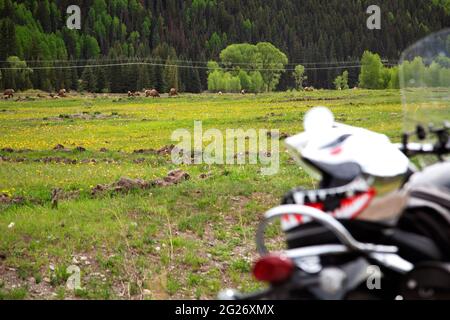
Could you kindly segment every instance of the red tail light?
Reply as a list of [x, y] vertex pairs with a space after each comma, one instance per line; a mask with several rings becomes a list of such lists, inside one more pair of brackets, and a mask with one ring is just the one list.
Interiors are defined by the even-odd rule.
[[294, 270], [294, 265], [291, 259], [283, 256], [273, 255], [268, 256], [264, 257], [257, 261], [253, 269], [253, 274], [256, 279], [263, 282], [274, 283], [279, 283], [284, 281], [288, 279], [292, 274]]

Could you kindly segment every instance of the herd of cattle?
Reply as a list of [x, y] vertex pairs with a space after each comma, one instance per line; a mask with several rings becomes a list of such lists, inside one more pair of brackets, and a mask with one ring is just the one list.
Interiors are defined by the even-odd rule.
[[[128, 97], [140, 97], [141, 95], [145, 95], [145, 97], [149, 97], [158, 98], [160, 97], [160, 93], [155, 89], [150, 89], [152, 90], [144, 90], [143, 94], [140, 93], [142, 92], [136, 91], [137, 92], [128, 91]], [[178, 96], [178, 92], [177, 89], [173, 88], [171, 88], [168, 94], [169, 94], [170, 97]]]
[[[138, 97], [142, 95], [146, 97], [150, 97], [157, 98], [161, 97], [160, 93], [155, 89], [148, 90], [144, 89], [143, 93], [136, 91], [137, 92], [128, 91], [128, 97]], [[48, 97], [57, 99], [58, 98], [63, 98], [67, 97], [67, 90], [65, 89], [61, 89], [56, 93], [49, 93]], [[16, 93], [14, 89], [6, 89], [3, 95], [4, 99], [9, 99], [14, 98], [14, 94]], [[168, 94], [169, 94], [170, 97], [178, 96], [178, 92], [176, 88], [171, 88]], [[45, 98], [45, 96], [41, 94], [36, 95], [41, 98]]]
[[[155, 89], [148, 90], [144, 89], [142, 93], [138, 91], [134, 92], [128, 90], [128, 97], [139, 97], [141, 96], [157, 98], [161, 97], [160, 93]], [[61, 89], [56, 93], [50, 93], [49, 96], [56, 99], [59, 98], [63, 98], [67, 97], [67, 93], [66, 89]], [[3, 96], [5, 100], [6, 99], [14, 98], [15, 90], [13, 89], [6, 89]], [[169, 97], [173, 97], [178, 96], [178, 90], [172, 87], [168, 93]], [[304, 91], [310, 92], [315, 90], [314, 87], [305, 87]], [[241, 94], [244, 95], [248, 92], [242, 89]], [[38, 98], [39, 97], [45, 98], [42, 94], [38, 94]], [[217, 94], [221, 95], [223, 94], [220, 90]]]

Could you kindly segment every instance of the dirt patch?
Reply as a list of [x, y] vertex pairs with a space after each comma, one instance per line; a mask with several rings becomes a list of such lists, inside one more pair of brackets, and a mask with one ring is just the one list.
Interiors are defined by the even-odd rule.
[[20, 163], [25, 162], [26, 159], [22, 158], [11, 158], [3, 156], [0, 156], [0, 162], [5, 162], [16, 163]]
[[[86, 164], [97, 164], [103, 162], [109, 164], [119, 164], [120, 162], [113, 159], [106, 158], [104, 159], [93, 159], [95, 158], [88, 159], [84, 159], [80, 160], [67, 158], [63, 157], [49, 157], [33, 159], [17, 158], [13, 158], [2, 156], [0, 156], [0, 162], [18, 163], [31, 162], [49, 164], [63, 164], [67, 165]], [[134, 161], [134, 163], [139, 164], [145, 161]]]
[[78, 199], [80, 195], [80, 191], [62, 191], [64, 190], [58, 188], [53, 190], [51, 195], [51, 199], [52, 207], [57, 209], [59, 201], [64, 200], [71, 200]]
[[155, 154], [156, 152], [156, 150], [152, 149], [141, 149], [137, 150], [134, 150], [133, 153], [136, 154]]
[[175, 170], [170, 172], [167, 176], [162, 179], [158, 179], [154, 181], [155, 185], [157, 186], [164, 187], [178, 184], [184, 181], [186, 181], [190, 179], [190, 175], [187, 173], [181, 170]]
[[141, 164], [145, 162], [147, 160], [144, 158], [141, 158], [133, 160], [133, 163], [137, 164]]
[[209, 173], [203, 173], [199, 175], [199, 179], [204, 180], [205, 180], [212, 177], [213, 175], [213, 173], [211, 172], [207, 172]]
[[67, 159], [68, 158], [54, 157], [49, 157], [41, 159], [36, 159], [35, 162], [40, 162], [48, 164], [51, 163], [56, 163], [73, 164], [77, 164], [77, 160]]
[[12, 148], [7, 147], [7, 148], [0, 149], [0, 152], [7, 153], [25, 153], [33, 151], [34, 150], [28, 149], [18, 149], [16, 150]]
[[91, 189], [91, 195], [95, 196], [109, 192], [118, 193], [126, 193], [133, 190], [144, 190], [149, 189], [155, 187], [165, 187], [175, 185], [190, 179], [189, 174], [181, 170], [176, 170], [172, 171], [164, 178], [150, 181], [146, 181], [142, 179], [132, 179], [124, 177], [115, 183], [109, 184], [104, 185], [100, 184]]
[[4, 289], [9, 291], [10, 290], [21, 288], [27, 288], [27, 299], [54, 299], [54, 289], [48, 282], [44, 281], [37, 282], [35, 278], [31, 277], [27, 279], [22, 279], [18, 276], [16, 268], [10, 268], [0, 263], [0, 279], [2, 279], [4, 285]]
[[[99, 184], [91, 189], [91, 195], [95, 197], [109, 193], [126, 193], [135, 190], [145, 190], [156, 187], [166, 187], [176, 185], [190, 179], [190, 175], [182, 170], [175, 170], [168, 173], [166, 177], [159, 179], [148, 181], [141, 179], [132, 179], [124, 177], [111, 184]], [[65, 191], [62, 189], [58, 188], [51, 191], [51, 201], [52, 207], [56, 209], [60, 201], [68, 201], [77, 199], [81, 196], [79, 191]], [[0, 204], [11, 205], [22, 205], [28, 202], [35, 204], [42, 204], [43, 201], [16, 196], [15, 197], [5, 193], [0, 193]]]
[[176, 148], [175, 145], [167, 145], [157, 150], [153, 149], [142, 149], [134, 150], [133, 153], [136, 154], [154, 154], [162, 156], [165, 155], [170, 155], [175, 148]]
[[[53, 149], [55, 151], [60, 151], [69, 152], [72, 151], [61, 144], [57, 144]], [[83, 152], [87, 151], [84, 147], [78, 146], [72, 150], [78, 152]]]
[[52, 149], [56, 151], [61, 151], [68, 152], [71, 150], [66, 148], [63, 145], [59, 144], [58, 144]]
[[79, 146], [75, 148], [74, 151], [81, 152], [86, 152], [87, 150], [83, 147]]
[[9, 195], [5, 193], [1, 193], [3, 194], [0, 194], [0, 204], [9, 204], [7, 205], [14, 204], [22, 204], [26, 202], [25, 198], [16, 196], [14, 197]]
[[59, 116], [55, 117], [46, 117], [42, 119], [45, 121], [54, 121], [75, 120], [98, 120], [113, 119], [121, 117], [118, 113], [114, 112], [110, 114], [103, 114], [98, 112], [92, 113], [86, 112], [82, 112], [84, 113], [70, 114], [60, 114]]
[[175, 145], [167, 145], [169, 146], [165, 146], [158, 150], [157, 149], [157, 154], [160, 155], [170, 155], [175, 148]]

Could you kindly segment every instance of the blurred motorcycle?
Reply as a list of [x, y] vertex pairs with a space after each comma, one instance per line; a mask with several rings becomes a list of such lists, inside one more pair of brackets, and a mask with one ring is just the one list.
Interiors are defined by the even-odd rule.
[[[303, 168], [319, 179], [320, 185], [317, 190], [294, 189], [285, 195], [282, 205], [267, 211], [257, 233], [257, 247], [261, 257], [253, 267], [253, 275], [259, 281], [268, 285], [267, 289], [255, 293], [243, 294], [233, 290], [224, 290], [219, 295], [219, 299], [233, 300], [280, 299], [350, 300], [355, 299], [450, 299], [450, 164], [447, 160], [450, 148], [450, 30], [443, 30], [418, 42], [403, 53], [399, 68], [402, 96], [405, 113], [405, 127], [401, 144], [394, 144], [384, 135], [335, 122], [333, 115], [327, 108], [319, 107], [312, 110], [305, 116], [303, 133], [289, 138], [284, 142]], [[266, 246], [265, 231], [270, 222], [281, 219], [281, 226], [286, 238], [287, 250], [270, 253]]]

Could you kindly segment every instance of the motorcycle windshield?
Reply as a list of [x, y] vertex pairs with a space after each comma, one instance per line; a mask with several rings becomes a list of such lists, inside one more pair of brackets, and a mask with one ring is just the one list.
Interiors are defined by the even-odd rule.
[[[433, 34], [421, 40], [410, 47], [402, 54], [398, 68], [403, 107], [404, 109], [404, 129], [406, 133], [418, 132], [417, 128], [423, 128], [428, 134], [419, 138], [419, 135], [415, 134], [411, 135], [410, 142], [431, 143], [436, 143], [436, 136], [429, 133], [430, 129], [441, 129], [449, 124], [450, 118], [450, 29], [447, 29]], [[426, 162], [429, 163], [432, 159], [426, 156]], [[432, 161], [437, 160], [434, 157]]]

